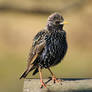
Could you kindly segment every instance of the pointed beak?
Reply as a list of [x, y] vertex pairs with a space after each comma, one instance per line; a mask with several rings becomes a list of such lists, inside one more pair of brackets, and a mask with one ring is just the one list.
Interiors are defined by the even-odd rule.
[[69, 22], [65, 21], [60, 24], [69, 24]]

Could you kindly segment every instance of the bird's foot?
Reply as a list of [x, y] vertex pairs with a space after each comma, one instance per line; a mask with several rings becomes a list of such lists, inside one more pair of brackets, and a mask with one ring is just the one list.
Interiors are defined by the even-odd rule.
[[41, 84], [40, 88], [44, 88], [42, 87], [47, 88], [46, 84], [42, 81], [41, 80]]
[[54, 76], [52, 76], [52, 79], [54, 83], [58, 82], [56, 83], [61, 83], [61, 80], [58, 79]]

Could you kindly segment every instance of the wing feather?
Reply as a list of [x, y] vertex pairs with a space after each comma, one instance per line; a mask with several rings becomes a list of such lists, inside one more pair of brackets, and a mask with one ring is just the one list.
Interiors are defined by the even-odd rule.
[[37, 32], [39, 33], [34, 37], [32, 46], [30, 51], [28, 60], [26, 61], [28, 62], [27, 67], [28, 71], [30, 69], [30, 65], [32, 67], [34, 66], [32, 65], [34, 61], [38, 56], [40, 52], [44, 49], [45, 45], [45, 42], [46, 44], [44, 37], [45, 39], [45, 33], [46, 35], [45, 31], [39, 31], [41, 32]]

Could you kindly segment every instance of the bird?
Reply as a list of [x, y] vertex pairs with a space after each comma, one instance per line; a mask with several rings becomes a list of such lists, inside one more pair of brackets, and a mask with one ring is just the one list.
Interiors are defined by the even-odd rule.
[[34, 75], [39, 72], [41, 85], [40, 87], [42, 88], [43, 87], [47, 88], [47, 85], [43, 82], [42, 73], [42, 69], [48, 69], [52, 76], [52, 80], [55, 82], [59, 82], [59, 81], [56, 77], [54, 73], [52, 72], [50, 68], [60, 63], [63, 59], [66, 54], [67, 50], [68, 47], [66, 37], [66, 33], [64, 29], [63, 31], [64, 24], [66, 24], [69, 22], [65, 22], [63, 17], [60, 13], [54, 12], [56, 13], [53, 13], [48, 17], [46, 26], [41, 30], [37, 33], [33, 39], [32, 45], [31, 48], [27, 62], [27, 67], [25, 71], [20, 78], [20, 79], [25, 78], [26, 78], [26, 77], [29, 73], [29, 72], [33, 71], [33, 74], [31, 75]]

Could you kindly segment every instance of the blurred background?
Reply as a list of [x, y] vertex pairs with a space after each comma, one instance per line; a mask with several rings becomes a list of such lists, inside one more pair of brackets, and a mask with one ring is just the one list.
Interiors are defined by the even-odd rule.
[[[52, 68], [57, 77], [66, 78], [92, 78], [92, 0], [0, 0], [0, 91], [3, 92], [22, 92], [23, 86], [23, 81], [25, 80], [19, 80], [19, 78], [24, 71], [26, 67], [26, 62], [28, 55], [32, 42], [32, 40], [36, 33], [46, 26], [48, 16], [52, 13], [57, 12], [61, 13], [62, 16], [63, 14], [64, 19], [70, 23], [64, 26], [64, 28], [67, 32], [68, 50], [68, 51], [63, 61], [58, 65]], [[43, 74], [44, 78], [46, 78], [50, 76], [49, 72], [47, 70], [43, 70]], [[31, 76], [31, 73], [26, 77], [31, 78], [29, 77], [39, 78], [39, 73], [35, 76]]]

